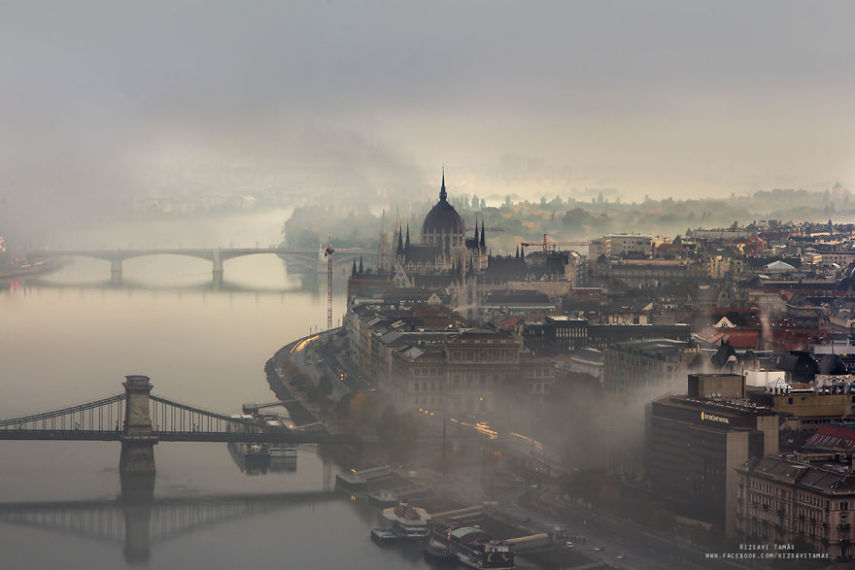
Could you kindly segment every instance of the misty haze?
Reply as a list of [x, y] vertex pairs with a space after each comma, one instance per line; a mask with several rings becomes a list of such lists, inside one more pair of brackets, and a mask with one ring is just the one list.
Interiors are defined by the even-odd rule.
[[852, 149], [852, 7], [849, 3], [519, 2], [148, 2], [6, 2], [0, 8], [0, 568], [391, 568], [559, 569], [848, 568], [853, 564], [855, 492], [855, 208]]

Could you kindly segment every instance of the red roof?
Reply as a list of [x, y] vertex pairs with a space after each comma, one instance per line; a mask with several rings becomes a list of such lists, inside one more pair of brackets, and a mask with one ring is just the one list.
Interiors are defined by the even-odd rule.
[[721, 331], [718, 341], [726, 341], [735, 349], [752, 348], [756, 348], [757, 346], [760, 335], [760, 331], [736, 331], [732, 332], [726, 331]]
[[844, 449], [851, 450], [855, 449], [855, 430], [839, 427], [823, 425], [806, 442], [806, 446], [816, 448], [839, 449]]
[[507, 319], [498, 323], [498, 327], [505, 330], [510, 330], [508, 331], [514, 330], [521, 320], [521, 317], [516, 316]]

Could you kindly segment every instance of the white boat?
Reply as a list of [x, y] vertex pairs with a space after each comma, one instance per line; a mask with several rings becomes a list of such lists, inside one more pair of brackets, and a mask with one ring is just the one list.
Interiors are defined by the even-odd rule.
[[375, 506], [383, 508], [394, 506], [400, 501], [397, 495], [387, 490], [382, 490], [374, 492], [368, 494], [368, 499], [369, 503]]

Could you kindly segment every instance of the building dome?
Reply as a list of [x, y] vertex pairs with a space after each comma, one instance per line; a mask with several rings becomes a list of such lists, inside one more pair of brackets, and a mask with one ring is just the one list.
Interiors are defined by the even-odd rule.
[[463, 234], [465, 230], [464, 222], [455, 209], [447, 200], [447, 195], [445, 186], [444, 173], [439, 197], [439, 201], [428, 213], [425, 217], [422, 230], [423, 236], [450, 234]]

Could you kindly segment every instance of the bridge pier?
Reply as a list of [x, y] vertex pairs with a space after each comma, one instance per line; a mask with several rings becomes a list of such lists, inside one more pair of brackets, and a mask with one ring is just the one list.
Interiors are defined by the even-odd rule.
[[121, 284], [122, 280], [122, 259], [118, 258], [111, 260], [111, 283], [116, 284]]
[[155, 474], [154, 447], [158, 439], [152, 435], [149, 394], [152, 388], [148, 377], [139, 375], [126, 376], [126, 380], [123, 384], [126, 392], [126, 408], [124, 432], [121, 437], [120, 473], [124, 475], [151, 475]]
[[224, 273], [222, 256], [219, 249], [214, 250], [212, 259], [213, 267], [212, 273], [213, 275], [213, 279], [212, 283], [215, 288], [220, 288], [223, 284], [223, 273]]

